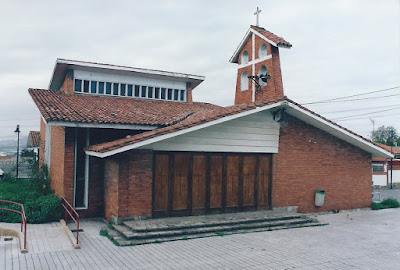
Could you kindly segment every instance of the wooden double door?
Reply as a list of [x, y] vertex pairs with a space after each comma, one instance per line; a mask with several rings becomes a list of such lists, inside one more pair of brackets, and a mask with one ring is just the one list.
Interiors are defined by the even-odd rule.
[[263, 209], [270, 209], [271, 205], [272, 154], [255, 154], [225, 153], [221, 154], [211, 153], [171, 152], [155, 152], [154, 161], [153, 200], [153, 217], [191, 215]]

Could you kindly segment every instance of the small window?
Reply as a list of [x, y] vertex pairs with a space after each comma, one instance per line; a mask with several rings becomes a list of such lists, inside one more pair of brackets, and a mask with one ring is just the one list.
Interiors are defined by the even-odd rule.
[[241, 60], [241, 64], [247, 64], [249, 61], [249, 55], [247, 51], [244, 51], [242, 54]]
[[168, 89], [168, 98], [166, 99], [171, 100], [172, 100], [172, 93], [173, 89]]
[[248, 75], [247, 71], [244, 71], [241, 76], [241, 90], [243, 91], [248, 90], [249, 86], [248, 80], [249, 82]]
[[158, 99], [160, 98], [160, 89], [161, 88], [157, 87], [155, 89], [155, 98]]
[[153, 98], [153, 87], [148, 87], [148, 96], [147, 94], [148, 98]]
[[161, 99], [166, 99], [166, 88], [161, 88]]
[[108, 82], [106, 84], [106, 93], [107, 95], [111, 95], [111, 90], [112, 84]]
[[98, 89], [98, 93], [100, 94], [104, 94], [104, 82], [99, 82]]
[[179, 90], [178, 89], [174, 89], [174, 100], [177, 101], [178, 101], [179, 95]]
[[85, 93], [89, 93], [89, 81], [85, 80], [84, 81], [84, 86], [83, 90]]
[[74, 91], [77, 92], [82, 92], [82, 80], [76, 79], [75, 80]]
[[180, 90], [180, 99], [181, 101], [185, 101], [185, 90]]
[[118, 83], [114, 83], [113, 86], [113, 95], [118, 95], [119, 93], [119, 84]]
[[133, 85], [128, 85], [128, 96], [132, 96], [133, 94]]
[[[264, 75], [268, 74], [267, 73], [267, 69], [265, 65], [261, 66], [261, 67], [259, 71], [259, 76]], [[259, 83], [262, 87], [263, 86], [267, 85], [267, 82], [265, 82], [260, 79], [259, 78]]]
[[120, 94], [121, 96], [125, 96], [126, 94], [126, 84], [121, 84], [120, 87]]
[[91, 93], [96, 93], [97, 91], [97, 81], [91, 81]]
[[372, 164], [373, 173], [374, 172], [384, 172], [384, 165], [382, 164]]
[[141, 97], [146, 97], [146, 91], [147, 87], [146, 86], [142, 86], [141, 88], [142, 92], [141, 93]]
[[260, 46], [259, 51], [259, 58], [263, 58], [267, 57], [267, 45], [264, 43]]
[[135, 97], [139, 97], [140, 95], [140, 86], [139, 85], [135, 85]]

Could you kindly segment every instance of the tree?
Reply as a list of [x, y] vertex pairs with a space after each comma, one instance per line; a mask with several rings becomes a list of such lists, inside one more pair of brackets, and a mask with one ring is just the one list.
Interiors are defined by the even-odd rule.
[[384, 144], [390, 146], [394, 146], [395, 142], [399, 142], [400, 141], [400, 137], [398, 135], [397, 131], [393, 126], [389, 126], [385, 127], [386, 126], [381, 126], [376, 130], [371, 132], [371, 137], [373, 141], [379, 143]]
[[21, 157], [34, 157], [34, 152], [33, 150], [29, 150], [25, 148], [25, 149], [22, 150], [20, 154]]

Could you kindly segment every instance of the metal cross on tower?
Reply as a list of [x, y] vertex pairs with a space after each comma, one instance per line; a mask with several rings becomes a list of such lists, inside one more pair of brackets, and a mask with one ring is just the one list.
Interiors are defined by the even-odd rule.
[[260, 7], [257, 7], [257, 11], [253, 14], [256, 15], [256, 26], [259, 26], [259, 13], [262, 11], [258, 8]]

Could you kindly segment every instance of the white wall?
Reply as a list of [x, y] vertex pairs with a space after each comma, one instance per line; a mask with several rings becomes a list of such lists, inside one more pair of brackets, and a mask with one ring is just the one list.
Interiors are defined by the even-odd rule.
[[[393, 183], [400, 183], [400, 170], [393, 170]], [[390, 186], [391, 179], [390, 175], [391, 171], [390, 170], [390, 166], [388, 166], [389, 170], [388, 171], [388, 176], [389, 184]]]
[[212, 152], [242, 152], [265, 153], [278, 153], [279, 135], [279, 129], [280, 125], [273, 120], [270, 112], [265, 111], [254, 114], [229, 121], [199, 130], [145, 146], [141, 149], [151, 149], [161, 151], [189, 151]]
[[386, 186], [387, 184], [387, 176], [385, 175], [374, 175], [372, 176], [373, 184], [373, 185]]

